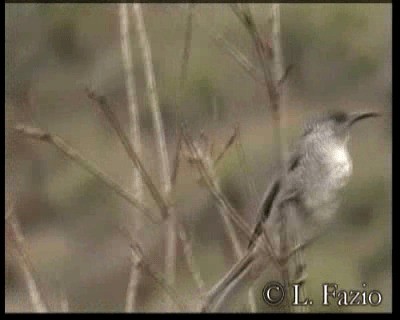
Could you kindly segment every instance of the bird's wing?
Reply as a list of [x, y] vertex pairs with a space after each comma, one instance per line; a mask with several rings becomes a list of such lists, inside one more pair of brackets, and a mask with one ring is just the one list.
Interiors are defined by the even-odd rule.
[[[258, 211], [258, 216], [257, 223], [255, 227], [251, 238], [249, 242], [248, 249], [255, 243], [255, 241], [262, 232], [264, 223], [270, 215], [273, 206], [278, 194], [282, 188], [282, 183], [281, 179], [282, 175], [274, 178], [270, 186], [264, 194], [260, 207]], [[295, 152], [290, 155], [288, 162], [288, 166], [286, 168], [287, 174], [289, 174], [297, 168], [301, 160], [301, 156], [299, 152]], [[284, 200], [290, 200], [296, 196], [292, 191], [289, 191], [289, 196], [282, 195]]]

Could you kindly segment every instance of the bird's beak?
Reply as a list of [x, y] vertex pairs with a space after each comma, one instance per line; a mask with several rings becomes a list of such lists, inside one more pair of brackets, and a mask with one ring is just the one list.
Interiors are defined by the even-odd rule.
[[349, 118], [348, 125], [349, 127], [353, 125], [356, 122], [360, 120], [372, 117], [376, 117], [381, 116], [381, 114], [376, 112], [358, 112], [351, 115], [350, 116], [350, 120]]

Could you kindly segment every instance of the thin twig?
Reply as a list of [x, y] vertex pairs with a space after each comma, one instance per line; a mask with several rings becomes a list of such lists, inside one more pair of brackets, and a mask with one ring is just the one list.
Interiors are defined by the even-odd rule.
[[[236, 145], [236, 149], [241, 169], [245, 176], [248, 188], [249, 194], [249, 199], [254, 199], [252, 202], [252, 208], [255, 213], [257, 210], [257, 204], [260, 198], [257, 191], [254, 181], [252, 177], [243, 147], [241, 140], [241, 134], [239, 126], [237, 126], [237, 137], [235, 145]], [[248, 292], [249, 299], [250, 309], [252, 313], [257, 313], [257, 306], [255, 302], [256, 301], [254, 297], [255, 295], [255, 291], [254, 287], [251, 287]], [[267, 242], [270, 239], [265, 238]], [[272, 245], [269, 246], [272, 248]]]
[[182, 302], [174, 287], [169, 284], [164, 278], [162, 274], [152, 268], [150, 263], [147, 258], [146, 258], [140, 245], [135, 239], [126, 227], [120, 225], [119, 228], [120, 231], [123, 235], [128, 237], [130, 244], [131, 255], [132, 263], [137, 266], [141, 268], [154, 280], [161, 286], [166, 293], [179, 309], [181, 311], [189, 310], [186, 303]]
[[180, 163], [181, 145], [182, 138], [181, 135], [181, 131], [178, 127], [179, 118], [178, 113], [178, 108], [182, 103], [182, 99], [184, 92], [187, 76], [188, 63], [189, 61], [191, 44], [192, 36], [192, 21], [194, 10], [195, 3], [188, 3], [186, 22], [186, 29], [184, 39], [184, 46], [182, 56], [182, 62], [180, 71], [179, 84], [178, 89], [176, 94], [175, 113], [175, 117], [176, 139], [177, 143], [176, 145], [175, 156], [172, 167], [171, 184], [173, 186], [175, 185]]
[[267, 56], [265, 52], [265, 47], [263, 46], [263, 42], [257, 30], [256, 25], [250, 10], [243, 12], [236, 4], [231, 4], [231, 8], [233, 12], [246, 29], [253, 40], [259, 62], [262, 68], [264, 79], [264, 83], [266, 90], [266, 105], [267, 109], [271, 107], [274, 129], [275, 141], [278, 141], [275, 145], [277, 154], [279, 158], [281, 154], [281, 129], [279, 108], [280, 104], [279, 97], [280, 99], [279, 93], [275, 84], [272, 72], [267, 62]]
[[173, 165], [173, 171], [171, 179], [171, 183], [173, 186], [176, 182], [180, 161], [181, 143], [182, 138], [181, 135], [181, 131], [178, 127], [179, 119], [178, 111], [179, 107], [182, 103], [187, 77], [187, 73], [190, 54], [191, 45], [193, 29], [193, 23], [192, 23], [194, 11], [195, 3], [188, 3], [187, 6], [186, 29], [184, 39], [184, 44], [182, 56], [182, 62], [180, 72], [179, 82], [179, 86], [176, 94], [175, 113], [175, 118], [176, 138], [177, 142], [174, 162]]
[[[281, 25], [280, 20], [280, 3], [273, 3], [271, 8], [272, 12], [272, 50], [273, 54], [272, 61], [272, 70], [273, 80], [276, 84], [277, 92], [278, 90], [279, 83], [285, 76], [283, 68], [283, 59], [280, 36]], [[280, 155], [282, 163], [286, 161], [287, 155], [287, 146], [282, 130], [285, 113], [283, 101], [283, 88], [280, 88], [280, 92], [276, 95], [277, 105], [276, 113], [280, 116], [276, 118], [276, 124], [280, 133], [278, 142], [279, 142], [281, 154]], [[280, 236], [280, 255], [283, 257], [287, 255], [289, 251], [288, 240], [289, 240], [288, 233], [288, 219], [292, 218], [290, 214], [285, 219], [282, 214], [282, 226]], [[288, 287], [290, 279], [289, 267], [289, 263], [284, 263], [281, 273], [283, 280], [286, 284], [286, 289]], [[293, 309], [290, 303], [288, 305], [289, 310]]]
[[[213, 160], [208, 144], [201, 148], [193, 141], [191, 141], [191, 145], [195, 148], [195, 150], [191, 149], [192, 158], [200, 157], [197, 160], [203, 164], [208, 176], [212, 181], [214, 187], [221, 195], [222, 193], [220, 183], [218, 178], [215, 172], [216, 161]], [[227, 234], [232, 244], [234, 254], [237, 260], [238, 260], [244, 255], [244, 251], [239, 240], [238, 235], [231, 220], [227, 211], [227, 207], [222, 205], [217, 202], [217, 206], [224, 223], [224, 225]], [[233, 143], [237, 134], [236, 127], [234, 133], [228, 141], [217, 160], [221, 159], [226, 151]], [[255, 299], [254, 292], [250, 291], [249, 294], [249, 300], [250, 308], [253, 310], [256, 304]], [[188, 137], [189, 141], [192, 138]]]
[[[159, 103], [153, 66], [151, 49], [144, 22], [142, 8], [140, 3], [136, 3], [132, 5], [132, 11], [135, 17], [136, 26], [139, 39], [139, 45], [141, 50], [144, 67], [144, 71], [148, 95], [153, 121], [155, 139], [157, 142], [160, 167], [161, 182], [163, 189], [164, 195], [169, 196], [171, 192], [171, 178], [165, 132], [164, 130]], [[165, 259], [166, 277], [170, 285], [176, 282], [176, 261], [177, 239], [177, 221], [176, 212], [171, 208], [166, 230], [166, 254]]]
[[303, 250], [312, 244], [320, 236], [315, 236], [311, 238], [306, 240], [299, 244], [295, 245], [295, 247], [288, 251], [288, 255], [287, 255], [286, 259], [290, 259], [293, 255], [297, 253], [298, 251]]
[[184, 42], [184, 46], [182, 58], [182, 62], [180, 78], [180, 91], [182, 92], [183, 89], [186, 81], [187, 73], [188, 61], [189, 61], [192, 36], [193, 30], [192, 32], [193, 22], [192, 24], [194, 11], [195, 3], [188, 3], [187, 15], [186, 22], [186, 28]]
[[111, 125], [116, 132], [129, 158], [140, 173], [143, 182], [149, 190], [151, 195], [158, 206], [162, 215], [164, 219], [168, 216], [168, 205], [162, 194], [160, 192], [155, 185], [139, 157], [134, 147], [130, 141], [128, 137], [123, 130], [117, 118], [111, 109], [110, 106], [105, 97], [97, 95], [94, 91], [87, 89], [88, 97], [94, 101], [96, 106], [100, 107], [101, 111], [104, 113], [108, 120]]
[[[130, 40], [128, 6], [127, 4], [121, 3], [119, 7], [120, 32], [121, 36], [121, 50], [124, 68], [126, 90], [128, 101], [128, 108], [130, 119], [129, 123], [131, 139], [133, 145], [139, 158], [141, 157], [142, 151], [140, 126], [139, 111], [136, 94], [135, 81], [133, 70], [133, 61], [132, 52], [130, 44]], [[133, 191], [139, 200], [143, 197], [143, 184], [141, 180], [139, 169], [135, 168], [133, 170]]]
[[16, 247], [17, 255], [18, 260], [23, 272], [28, 291], [34, 311], [41, 313], [48, 312], [48, 308], [45, 303], [40, 292], [36, 281], [34, 275], [35, 274], [34, 269], [26, 250], [24, 237], [20, 228], [20, 226], [16, 216], [14, 214], [10, 214], [8, 220], [7, 218], [7, 223], [10, 227]]
[[[247, 225], [242, 219], [233, 207], [226, 201], [225, 197], [220, 194], [214, 184], [212, 179], [209, 174], [203, 162], [204, 161], [193, 161], [196, 163], [199, 170], [205, 181], [210, 188], [210, 190], [214, 196], [223, 207], [227, 207], [229, 212], [232, 213], [233, 211], [232, 217], [234, 221], [236, 221], [241, 230], [246, 234], [251, 234], [251, 230]], [[193, 145], [193, 139], [189, 136], [185, 127], [183, 127], [182, 130], [183, 139], [194, 159], [202, 159], [198, 152], [197, 148]]]
[[186, 306], [181, 302], [178, 294], [168, 283], [162, 276], [161, 274], [153, 270], [150, 265], [143, 258], [143, 256], [141, 252], [140, 253], [132, 247], [131, 246], [132, 251], [132, 255], [137, 256], [138, 257], [134, 260], [142, 261], [143, 265], [144, 268], [151, 277], [162, 287], [179, 309], [181, 311], [189, 310], [187, 306]]
[[171, 178], [171, 182], [172, 186], [175, 186], [177, 178], [179, 168], [180, 164], [180, 158], [182, 146], [182, 134], [180, 128], [178, 131], [176, 148], [174, 161], [173, 162], [173, 169]]
[[[222, 212], [227, 213], [232, 220], [239, 228], [249, 241], [252, 237], [252, 231], [250, 228], [237, 211], [229, 202], [219, 188], [215, 184], [206, 167], [203, 161], [194, 161], [209, 190], [218, 204], [224, 209]], [[198, 152], [197, 148], [193, 145], [193, 139], [189, 135], [184, 125], [183, 124], [182, 132], [184, 141], [188, 148], [193, 158], [202, 160]], [[271, 241], [267, 241], [264, 246], [261, 247], [268, 255], [272, 257], [272, 260], [277, 268], [279, 269], [279, 262], [272, 249], [270, 245]]]
[[160, 171], [164, 192], [167, 196], [171, 190], [170, 173], [168, 154], [165, 139], [165, 133], [161, 116], [154, 72], [153, 67], [151, 50], [150, 45], [146, 31], [143, 16], [141, 5], [139, 2], [132, 5], [132, 11], [135, 17], [136, 26], [139, 39], [139, 43], [142, 55], [144, 66], [147, 91], [151, 109], [153, 120], [155, 139], [157, 142], [161, 169]]
[[238, 136], [238, 133], [239, 129], [237, 125], [234, 129], [234, 131], [224, 146], [222, 150], [215, 160], [214, 162], [216, 166], [224, 156], [226, 152], [233, 144], [236, 140]]
[[238, 129], [238, 136], [236, 140], [236, 148], [237, 154], [242, 171], [244, 174], [248, 187], [249, 195], [251, 199], [255, 199], [251, 202], [253, 202], [253, 208], [254, 212], [256, 212], [260, 197], [255, 184], [252, 173], [245, 154], [242, 142], [241, 132], [239, 126]]
[[214, 30], [208, 30], [208, 27], [207, 27], [197, 19], [194, 19], [197, 25], [201, 27], [215, 42], [219, 46], [223, 49], [233, 58], [244, 71], [257, 82], [264, 85], [264, 81], [262, 77], [258, 72], [256, 67], [252, 65], [252, 64], [246, 56], [237, 49], [226, 39], [220, 34], [216, 34]]
[[287, 79], [290, 73], [294, 67], [294, 65], [293, 64], [289, 64], [286, 68], [285, 71], [278, 82], [278, 84], [277, 84], [279, 88], [281, 88]]
[[[129, 124], [132, 143], [139, 157], [142, 157], [141, 135], [140, 130], [139, 111], [137, 102], [132, 59], [132, 52], [130, 44], [128, 5], [121, 3], [119, 7], [120, 34], [121, 38], [121, 50], [124, 68], [126, 90], [128, 101], [128, 108], [130, 119]], [[138, 282], [139, 284], [140, 271], [139, 264], [132, 263], [129, 278], [126, 296], [125, 312], [134, 312], [136, 308], [136, 301]], [[133, 193], [141, 202], [143, 199], [143, 185], [139, 171], [134, 166], [133, 171]], [[140, 229], [141, 219], [136, 218], [133, 224], [136, 232]]]
[[[300, 299], [307, 297], [307, 292], [306, 287], [304, 284], [307, 278], [305, 255], [303, 248], [302, 250], [298, 250], [295, 255], [295, 268], [294, 273], [295, 271], [295, 277], [294, 282], [300, 284], [301, 284], [300, 293]], [[298, 228], [295, 227], [290, 230], [293, 230], [292, 239], [295, 246], [297, 246], [300, 237]], [[309, 305], [302, 305], [299, 310], [304, 312], [308, 312], [309, 310]]]
[[[280, 25], [279, 4], [272, 4], [272, 48], [266, 48], [263, 43], [263, 40], [259, 33], [254, 19], [249, 6], [240, 6], [237, 4], [231, 4], [231, 9], [248, 32], [253, 40], [259, 62], [262, 68], [267, 95], [266, 104], [268, 109], [268, 103], [269, 101], [272, 113], [276, 153], [280, 161], [285, 161], [286, 155], [286, 145], [283, 140], [282, 135], [281, 94], [279, 87], [283, 82], [287, 74], [283, 76], [282, 65], [282, 55], [280, 43]], [[280, 256], [285, 257], [288, 251], [287, 240], [287, 224], [284, 216], [282, 218], [280, 229]], [[283, 281], [287, 284], [289, 280], [289, 272], [287, 263], [284, 263], [281, 270]]]
[[48, 143], [54, 146], [68, 157], [77, 163], [86, 170], [92, 174], [119, 195], [130, 203], [154, 223], [158, 222], [156, 218], [152, 217], [151, 210], [145, 206], [137, 199], [127, 191], [123, 189], [115, 182], [93, 164], [93, 162], [86, 159], [80, 153], [65, 142], [62, 138], [38, 128], [32, 127], [28, 125], [18, 124], [15, 128], [19, 133], [39, 141]]
[[[45, 141], [53, 144], [63, 152], [69, 156], [72, 160], [76, 161], [80, 164], [86, 169], [100, 179], [108, 186], [123, 197], [124, 199], [133, 204], [135, 204], [136, 199], [132, 198], [132, 196], [128, 193], [122, 189], [110, 179], [93, 166], [89, 161], [85, 159], [69, 146], [64, 142], [60, 138], [45, 132], [39, 129], [26, 126], [18, 125], [17, 130], [26, 135], [32, 138], [35, 138], [41, 141]], [[186, 232], [181, 224], [178, 225], [180, 233], [180, 235], [183, 239], [183, 243], [187, 239]], [[10, 220], [10, 214], [6, 214], [6, 220]], [[144, 212], [150, 211], [147, 208]], [[148, 218], [152, 219], [151, 216]]]
[[278, 140], [280, 146], [281, 152], [280, 156], [282, 161], [286, 160], [288, 151], [287, 150], [287, 144], [284, 136], [282, 131], [283, 125], [286, 121], [285, 116], [286, 111], [285, 111], [283, 87], [280, 88], [280, 84], [285, 80], [291, 69], [290, 64], [285, 71], [283, 65], [283, 58], [281, 42], [281, 36], [280, 7], [280, 3], [273, 3], [271, 8], [272, 12], [272, 35], [271, 39], [273, 56], [272, 57], [272, 79], [276, 89], [275, 90], [276, 94], [275, 99], [276, 99], [277, 107], [276, 112], [279, 113], [279, 122], [277, 119], [276, 121], [279, 128], [280, 135], [279, 136], [280, 140]]
[[[183, 100], [182, 98], [184, 93], [187, 77], [193, 30], [193, 18], [195, 3], [189, 3], [187, 9], [186, 28], [184, 40], [184, 45], [180, 75], [179, 87], [176, 95], [177, 99], [176, 104], [176, 121], [177, 143], [172, 177], [171, 182], [173, 186], [175, 185], [179, 168], [181, 151], [182, 149], [182, 130], [178, 126], [178, 106], [182, 104]], [[186, 228], [178, 220], [178, 235], [183, 247], [183, 251], [188, 269], [192, 276], [196, 284], [200, 296], [203, 296], [205, 287], [204, 282], [201, 276], [199, 267], [195, 262], [193, 251], [193, 243], [186, 232]]]
[[201, 276], [200, 271], [197, 265], [194, 260], [194, 256], [193, 251], [192, 242], [191, 240], [186, 233], [181, 231], [185, 230], [184, 228], [180, 228], [179, 231], [179, 236], [183, 246], [184, 255], [186, 259], [186, 262], [188, 266], [188, 268], [196, 284], [198, 290], [201, 296], [205, 293], [204, 289], [205, 285], [204, 281]]
[[[96, 103], [106, 115], [108, 120], [113, 127], [122, 143], [129, 157], [133, 163], [133, 165], [140, 169], [142, 176], [143, 182], [151, 192], [153, 198], [158, 206], [160, 210], [165, 216], [163, 222], [167, 222], [165, 218], [169, 216], [169, 212], [171, 211], [171, 207], [166, 201], [163, 196], [154, 185], [137, 156], [131, 144], [122, 129], [118, 121], [115, 116], [111, 110], [109, 105], [104, 97], [98, 96], [93, 92], [89, 91], [88, 93], [90, 98], [94, 100]], [[189, 238], [186, 235], [186, 231], [183, 225], [182, 225], [178, 219], [177, 224], [179, 231], [178, 233], [182, 241]], [[186, 257], [186, 259], [194, 259], [191, 257]], [[192, 270], [190, 270], [192, 274], [196, 273]], [[186, 247], [191, 244], [185, 244]]]
[[131, 265], [130, 268], [130, 273], [127, 288], [126, 299], [125, 312], [133, 312], [136, 310], [137, 290], [139, 283], [139, 282], [141, 275], [141, 261], [137, 259], [132, 259]]

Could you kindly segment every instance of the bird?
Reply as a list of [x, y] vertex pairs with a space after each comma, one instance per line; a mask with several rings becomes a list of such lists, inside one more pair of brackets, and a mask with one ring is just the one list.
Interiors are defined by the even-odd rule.
[[239, 291], [242, 286], [249, 285], [268, 267], [269, 258], [264, 251], [266, 236], [275, 247], [279, 241], [279, 228], [284, 216], [288, 222], [288, 233], [298, 230], [303, 242], [313, 238], [324, 230], [333, 219], [340, 205], [340, 192], [347, 184], [352, 174], [353, 168], [352, 160], [348, 149], [348, 143], [352, 126], [360, 120], [380, 116], [380, 113], [369, 111], [348, 112], [342, 111], [335, 111], [323, 114], [308, 121], [305, 126], [302, 134], [297, 140], [283, 165], [271, 179], [269, 186], [263, 196], [258, 209], [257, 221], [246, 252], [242, 258], [229, 270], [223, 278], [206, 293], [201, 309], [202, 312], [215, 312], [220, 310], [224, 302], [229, 301], [229, 296]]

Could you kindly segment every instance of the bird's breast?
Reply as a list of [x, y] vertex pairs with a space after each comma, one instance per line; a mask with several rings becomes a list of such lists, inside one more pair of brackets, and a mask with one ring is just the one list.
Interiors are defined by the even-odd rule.
[[340, 188], [346, 185], [352, 173], [352, 161], [350, 155], [345, 147], [335, 147], [327, 153], [329, 158], [327, 162], [329, 165], [330, 178], [335, 188]]

